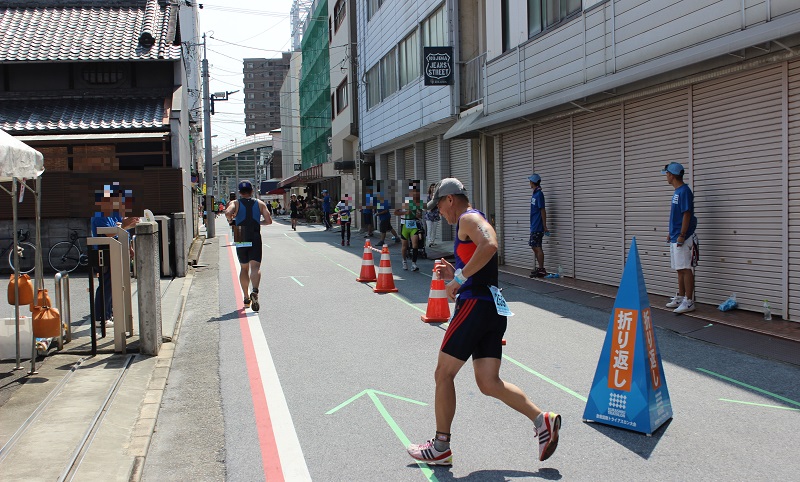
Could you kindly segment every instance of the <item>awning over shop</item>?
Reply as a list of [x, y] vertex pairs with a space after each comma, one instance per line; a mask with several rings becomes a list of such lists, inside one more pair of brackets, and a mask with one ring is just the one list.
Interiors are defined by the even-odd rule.
[[455, 123], [444, 135], [444, 139], [448, 139], [470, 137], [476, 137], [477, 133], [472, 126], [475, 122], [483, 117], [483, 108], [482, 105], [474, 108], [461, 114], [460, 118]]
[[297, 184], [302, 185], [306, 185], [322, 181], [326, 179], [340, 177], [338, 173], [335, 170], [333, 161], [323, 164], [312, 166], [304, 170], [299, 173], [285, 179], [278, 184], [278, 187], [286, 187]]

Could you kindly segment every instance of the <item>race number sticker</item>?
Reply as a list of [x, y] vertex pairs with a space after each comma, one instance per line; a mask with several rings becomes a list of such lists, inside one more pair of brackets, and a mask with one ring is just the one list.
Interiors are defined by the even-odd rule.
[[510, 310], [502, 294], [500, 289], [494, 286], [489, 286], [490, 290], [493, 296], [497, 311], [498, 315], [510, 317], [514, 315]]

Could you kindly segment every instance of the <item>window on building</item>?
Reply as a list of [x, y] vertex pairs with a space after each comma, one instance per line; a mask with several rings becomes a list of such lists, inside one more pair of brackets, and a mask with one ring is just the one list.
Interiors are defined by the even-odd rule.
[[337, 114], [341, 113], [348, 105], [348, 80], [345, 76], [345, 78], [339, 85], [336, 90], [336, 108]]
[[401, 41], [398, 47], [399, 65], [399, 87], [401, 88], [420, 75], [420, 61], [417, 31], [415, 30], [402, 41]]
[[379, 10], [381, 6], [386, 0], [367, 0], [367, 17], [369, 21], [375, 13]]
[[381, 96], [381, 101], [397, 91], [397, 72], [396, 49], [393, 49], [380, 60], [380, 74]]
[[253, 93], [247, 93], [247, 98], [249, 99], [253, 99], [255, 98], [255, 94]]
[[529, 38], [559, 23], [571, 15], [581, 11], [582, 5], [582, 0], [528, 0], [528, 22]]
[[339, 28], [343, 22], [346, 16], [346, 8], [347, 0], [338, 0], [334, 7], [334, 32], [337, 32]]
[[380, 103], [380, 87], [379, 64], [377, 64], [368, 70], [366, 75], [367, 89], [367, 108], [369, 109]]
[[118, 83], [126, 77], [122, 65], [115, 63], [91, 63], [84, 66], [81, 72], [82, 78], [87, 84], [100, 85], [109, 85]]
[[254, 76], [254, 74], [252, 73], [247, 73], [246, 76], [246, 78], [253, 78]]
[[247, 62], [246, 67], [252, 69], [254, 66], [254, 64], [252, 63], [248, 63]]
[[432, 46], [449, 46], [445, 8], [444, 4], [422, 22], [421, 26], [423, 41], [423, 47]]
[[331, 104], [330, 102], [331, 108], [331, 119], [334, 119], [336, 114], [335, 98], [335, 94], [332, 93], [331, 96]]
[[250, 129], [254, 129], [256, 128], [256, 124], [248, 124], [248, 128]]
[[328, 20], [328, 25], [329, 41], [329, 45], [332, 41], [333, 32], [333, 28], [332, 21], [333, 23], [332, 17], [329, 17]]
[[253, 89], [255, 84], [253, 83], [246, 83], [246, 88], [251, 89]]

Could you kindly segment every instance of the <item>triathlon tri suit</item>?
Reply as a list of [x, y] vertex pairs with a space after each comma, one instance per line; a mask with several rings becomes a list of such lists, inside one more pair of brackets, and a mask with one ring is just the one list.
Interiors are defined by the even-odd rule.
[[401, 231], [401, 237], [407, 240], [411, 240], [411, 237], [419, 233], [419, 223], [422, 222], [418, 219], [420, 210], [420, 205], [415, 205], [413, 200], [409, 202], [409, 206], [403, 218], [403, 223]]
[[260, 223], [261, 215], [258, 202], [252, 198], [240, 198], [237, 212], [233, 222], [237, 226], [242, 226], [246, 231], [246, 239], [253, 244], [249, 247], [237, 247], [236, 252], [240, 264], [245, 264], [251, 261], [261, 262], [262, 258], [262, 241], [260, 231]]
[[299, 204], [298, 201], [290, 201], [290, 218], [294, 219], [299, 218], [298, 207]]
[[[485, 266], [470, 277], [458, 290], [456, 305], [442, 344], [441, 351], [463, 361], [467, 361], [471, 355], [473, 359], [486, 358], [502, 358], [502, 339], [507, 326], [507, 318], [498, 314], [489, 286], [498, 286], [498, 257], [496, 252]], [[472, 240], [462, 241], [457, 234], [454, 243], [455, 269], [463, 269], [475, 253], [477, 246]], [[455, 229], [458, 234], [460, 220], [465, 214], [476, 213], [485, 218], [483, 213], [474, 209], [469, 209], [460, 217]]]

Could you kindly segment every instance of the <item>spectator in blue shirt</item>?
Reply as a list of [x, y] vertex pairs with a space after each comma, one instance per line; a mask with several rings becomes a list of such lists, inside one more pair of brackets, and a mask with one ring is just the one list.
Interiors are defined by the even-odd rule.
[[380, 241], [375, 246], [381, 246], [384, 244], [387, 232], [391, 231], [393, 238], [392, 238], [396, 243], [398, 240], [397, 233], [391, 223], [392, 214], [391, 213], [391, 203], [387, 200], [382, 200], [377, 202], [377, 215], [381, 237]]
[[331, 198], [329, 194], [327, 189], [322, 190], [323, 198], [316, 198], [322, 202], [323, 221], [326, 229], [325, 230], [327, 231], [332, 229], [332, 225], [330, 219], [332, 211]]
[[530, 186], [533, 190], [530, 201], [530, 231], [529, 246], [532, 248], [538, 267], [531, 271], [529, 277], [545, 277], [547, 274], [544, 264], [544, 254], [542, 246], [542, 240], [544, 235], [549, 235], [549, 231], [547, 227], [545, 203], [545, 198], [541, 188], [541, 176], [535, 173], [528, 177]]
[[[133, 228], [139, 221], [139, 217], [126, 217], [129, 211], [133, 201], [132, 191], [121, 189], [119, 182], [114, 182], [104, 186], [103, 191], [95, 191], [95, 204], [98, 210], [91, 219], [91, 231], [92, 237], [98, 237], [97, 227], [113, 227], [118, 226], [126, 230]], [[111, 275], [110, 266], [105, 265], [100, 274], [101, 279], [96, 289], [94, 301], [95, 322], [98, 326], [105, 321], [106, 326], [113, 326], [111, 319], [113, 314]], [[133, 258], [133, 247], [131, 244], [130, 249], [131, 258]], [[115, 235], [105, 235], [113, 237]], [[100, 296], [102, 291], [104, 296]]]
[[697, 219], [694, 214], [693, 193], [683, 180], [685, 172], [681, 163], [673, 162], [665, 166], [661, 172], [666, 175], [667, 182], [675, 189], [671, 199], [669, 230], [667, 241], [670, 245], [671, 267], [678, 273], [678, 293], [665, 305], [678, 314], [694, 311], [695, 307], [693, 299], [695, 281], [693, 269], [697, 264], [698, 256], [698, 242], [695, 232], [697, 224]]

